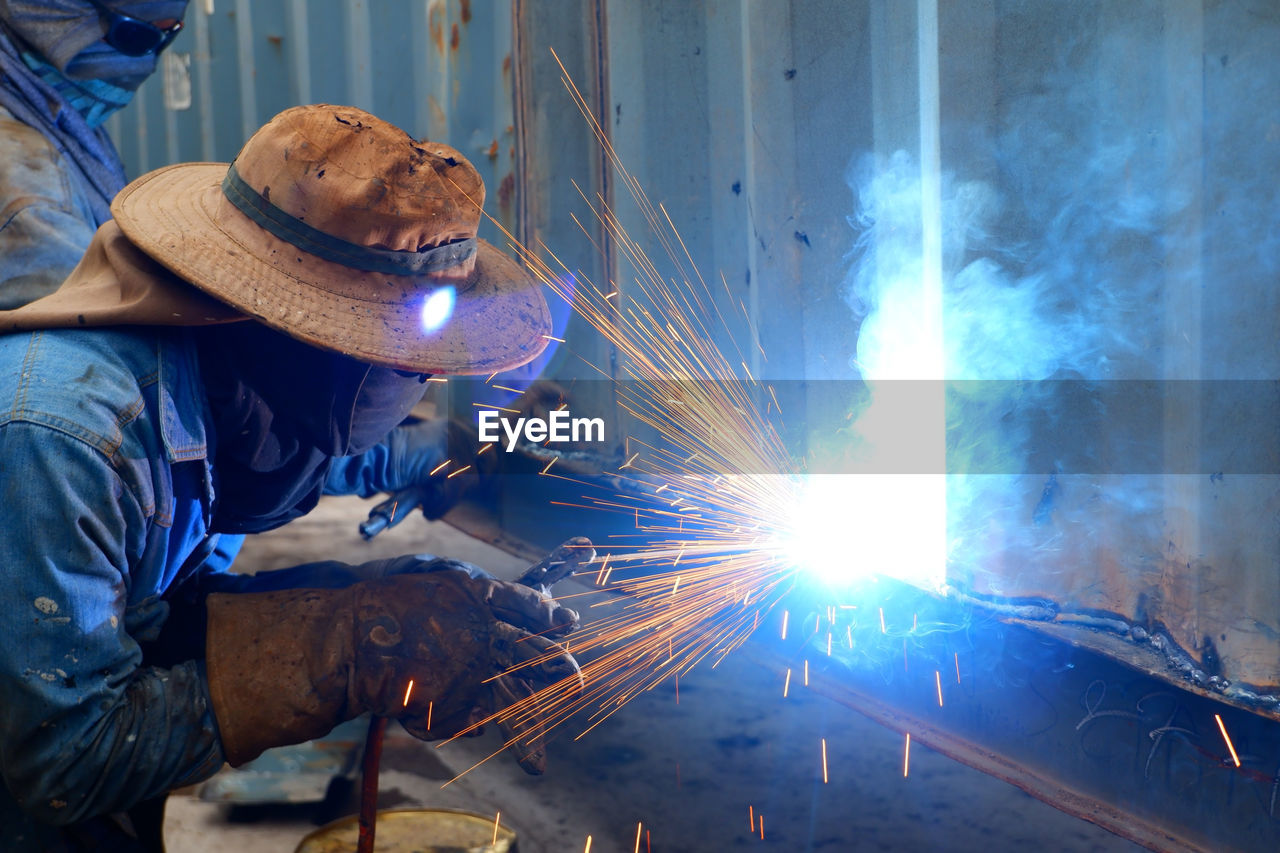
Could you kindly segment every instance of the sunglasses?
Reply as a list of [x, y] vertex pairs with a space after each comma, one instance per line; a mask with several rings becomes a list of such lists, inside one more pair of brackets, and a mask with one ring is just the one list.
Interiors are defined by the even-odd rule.
[[108, 27], [104, 40], [117, 51], [127, 56], [136, 57], [151, 53], [157, 54], [170, 44], [183, 27], [182, 21], [178, 20], [170, 27], [162, 29], [153, 24], [113, 10], [107, 7], [99, 0], [87, 0], [107, 22]]

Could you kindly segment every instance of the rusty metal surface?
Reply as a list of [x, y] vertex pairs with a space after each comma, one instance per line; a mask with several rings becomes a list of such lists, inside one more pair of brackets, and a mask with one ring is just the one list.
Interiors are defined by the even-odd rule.
[[[1079, 627], [1002, 620], [974, 605], [942, 600], [884, 580], [878, 584], [888, 632], [881, 634], [874, 609], [835, 629], [830, 655], [827, 650], [827, 604], [798, 593], [786, 602], [792, 627], [789, 641], [779, 639], [781, 613], [775, 612], [740, 653], [776, 671], [779, 693], [785, 681], [799, 691], [807, 669], [807, 687], [911, 738], [914, 749], [928, 748], [1020, 788], [1037, 799], [1152, 850], [1185, 853], [1275, 850], [1280, 838], [1280, 722], [1224, 704], [1207, 690], [1182, 689], [1145, 672], [1161, 670], [1159, 661], [1132, 657], [1133, 644]], [[498, 527], [491, 513], [472, 504], [456, 517], [472, 535], [486, 536], [501, 547], [536, 553], [539, 547], [513, 535], [512, 527], [535, 539], [544, 531], [532, 516]], [[1242, 763], [1236, 768], [1214, 717], [1220, 715]], [[608, 530], [592, 531], [607, 542]]]
[[[815, 613], [792, 601], [792, 626], [812, 625], [818, 615], [824, 631], [796, 631], [784, 642], [766, 629], [746, 648], [749, 655], [798, 680], [802, 667], [808, 667], [809, 686], [930, 748], [1001, 779], [1058, 808], [1156, 851], [1271, 851], [1280, 846], [1280, 723], [1173, 686], [1092, 650], [1045, 634], [1039, 627], [1012, 624], [905, 589], [886, 589], [883, 612], [889, 631], [882, 634], [872, 613], [827, 655], [825, 608]], [[1219, 716], [1233, 743], [1229, 748], [1218, 727]], [[1232, 747], [1242, 763], [1233, 763]]]

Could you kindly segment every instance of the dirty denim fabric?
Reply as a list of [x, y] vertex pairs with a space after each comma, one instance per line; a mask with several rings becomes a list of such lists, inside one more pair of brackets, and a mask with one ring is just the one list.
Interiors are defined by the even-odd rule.
[[201, 661], [189, 661], [165, 670], [143, 666], [139, 643], [157, 634], [168, 613], [162, 594], [192, 572], [226, 569], [216, 538], [205, 535], [212, 493], [201, 388], [192, 350], [181, 334], [98, 330], [22, 333], [0, 337], [0, 498], [7, 517], [0, 534], [0, 690], [0, 763], [7, 791], [0, 792], [0, 834], [6, 850], [56, 849], [57, 832], [44, 824], [65, 825], [126, 808], [169, 789], [211, 775], [224, 762]]
[[[62, 849], [58, 828], [129, 808], [164, 791], [206, 778], [225, 760], [212, 713], [203, 662], [196, 657], [163, 668], [150, 665], [142, 650], [198, 611], [170, 604], [177, 593], [244, 592], [293, 586], [345, 585], [356, 578], [342, 571], [303, 567], [247, 577], [227, 571], [242, 537], [209, 533], [217, 478], [210, 461], [209, 413], [193, 340], [186, 329], [133, 328], [51, 330], [0, 335], [0, 503], [7, 516], [0, 530], [0, 770], [0, 848], [9, 851]], [[380, 489], [386, 452], [382, 447], [345, 461], [327, 491], [335, 494]], [[193, 627], [201, 651], [203, 632]]]
[[98, 226], [86, 188], [79, 183], [76, 170], [68, 168], [63, 156], [39, 131], [15, 119], [10, 112], [0, 106], [0, 310], [17, 307], [55, 290], [80, 260]]

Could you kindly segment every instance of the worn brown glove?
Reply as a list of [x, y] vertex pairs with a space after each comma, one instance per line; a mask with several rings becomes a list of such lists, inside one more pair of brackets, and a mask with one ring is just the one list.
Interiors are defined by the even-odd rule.
[[[366, 711], [396, 718], [412, 735], [424, 739], [452, 737], [492, 713], [565, 678], [576, 688], [580, 677], [576, 661], [554, 640], [576, 627], [577, 614], [545, 595], [522, 585], [447, 571], [362, 582], [341, 590], [302, 589], [250, 594], [215, 594], [208, 597], [207, 672], [213, 708], [228, 761], [236, 766], [254, 758], [267, 748], [309, 740]], [[537, 716], [523, 719], [518, 730], [503, 728], [523, 768], [540, 774], [546, 762]], [[405, 698], [410, 678], [415, 682], [406, 707]]]

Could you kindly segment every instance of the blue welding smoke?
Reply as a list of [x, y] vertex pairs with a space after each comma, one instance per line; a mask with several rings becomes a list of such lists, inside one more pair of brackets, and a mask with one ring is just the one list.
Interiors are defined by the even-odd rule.
[[[935, 176], [923, 176], [918, 158], [906, 152], [856, 157], [846, 176], [854, 195], [852, 264], [844, 293], [859, 325], [853, 365], [871, 391], [854, 414], [853, 434], [919, 421], [919, 402], [880, 412], [902, 380], [936, 381], [944, 403], [946, 520], [912, 519], [919, 528], [944, 523], [948, 582], [990, 594], [1039, 588], [1070, 589], [1073, 582], [1042, 582], [1065, 565], [1087, 565], [1101, 525], [1148, 527], [1133, 538], [1159, 539], [1157, 504], [1168, 487], [1158, 477], [1132, 477], [1123, 460], [1142, 457], [1142, 447], [1117, 447], [1106, 426], [1112, 414], [1093, 390], [1099, 383], [1170, 378], [1182, 364], [1203, 370], [1199, 329], [1180, 335], [1165, 295], [1186, 288], [1182, 277], [1200, 275], [1199, 262], [1170, 263], [1185, 254], [1188, 214], [1203, 167], [1187, 137], [1200, 126], [1158, 108], [1135, 108], [1129, 87], [1093, 85], [1080, 74], [1090, 61], [1077, 43], [1070, 63], [1049, 64], [1037, 85], [1010, 97], [1003, 125], [975, 135], [988, 150], [951, 159], [984, 172], [971, 178], [961, 165]], [[925, 244], [930, 215], [941, 236], [940, 341], [920, 340], [929, 305]], [[1098, 55], [1140, 55], [1150, 48], [1103, 38]], [[942, 352], [936, 367], [911, 363], [935, 346]], [[1062, 431], [1051, 427], [1078, 421], [1100, 428]], [[902, 458], [920, 458], [908, 448]]]

